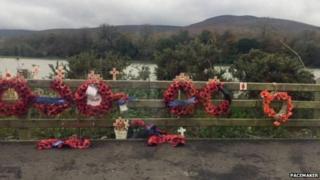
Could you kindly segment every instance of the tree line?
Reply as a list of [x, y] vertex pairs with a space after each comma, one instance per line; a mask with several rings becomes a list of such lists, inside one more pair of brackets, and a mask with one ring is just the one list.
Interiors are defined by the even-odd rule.
[[[233, 75], [240, 80], [247, 81], [261, 81], [270, 82], [274, 81], [283, 82], [313, 82], [311, 75], [303, 71], [304, 66], [315, 67], [320, 67], [320, 37], [319, 33], [311, 31], [305, 31], [288, 40], [264, 31], [259, 36], [251, 37], [241, 37], [229, 31], [222, 33], [217, 33], [205, 30], [197, 34], [192, 34], [187, 31], [181, 31], [167, 35], [152, 32], [152, 29], [146, 26], [139, 34], [120, 32], [115, 26], [102, 25], [95, 31], [88, 29], [83, 29], [74, 33], [47, 33], [20, 38], [12, 38], [4, 41], [0, 47], [0, 55], [9, 56], [52, 57], [56, 57], [68, 59], [69, 63], [69, 78], [82, 78], [88, 70], [93, 69], [102, 74], [104, 78], [110, 78], [109, 72], [113, 66], [121, 70], [127, 66], [131, 60], [137, 60], [156, 63], [158, 65], [157, 74], [158, 79], [170, 80], [181, 72], [188, 72], [194, 80], [206, 80], [215, 76], [221, 77], [221, 72], [216, 71], [214, 67], [219, 64], [223, 64], [232, 65], [231, 70]], [[300, 63], [297, 56], [285, 47], [283, 43], [298, 53], [303, 61], [304, 65]]]
[[120, 55], [129, 57], [130, 59], [152, 61], [155, 54], [167, 48], [172, 49], [178, 44], [186, 44], [197, 38], [203, 43], [208, 43], [209, 40], [221, 49], [221, 63], [226, 64], [231, 64], [239, 55], [247, 53], [252, 49], [260, 49], [266, 52], [274, 53], [283, 52], [283, 47], [279, 40], [285, 41], [287, 44], [298, 52], [307, 66], [320, 67], [320, 33], [315, 31], [304, 31], [288, 39], [279, 36], [273, 32], [263, 31], [258, 36], [242, 37], [229, 31], [222, 33], [214, 33], [205, 30], [198, 34], [191, 34], [187, 31], [180, 31], [174, 34], [169, 35], [153, 32], [152, 27], [146, 26], [138, 33], [124, 33], [119, 31], [116, 26], [102, 25], [95, 30], [89, 29], [82, 29], [75, 31], [56, 32], [52, 31], [45, 33], [40, 33], [29, 36], [12, 38], [6, 39], [0, 42], [0, 55], [5, 56], [47, 57], [52, 57], [67, 58], [85, 52], [93, 52], [101, 57], [107, 52], [112, 52]]

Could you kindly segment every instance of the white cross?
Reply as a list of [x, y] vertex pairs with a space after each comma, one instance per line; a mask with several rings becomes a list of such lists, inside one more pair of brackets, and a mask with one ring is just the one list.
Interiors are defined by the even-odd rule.
[[186, 131], [186, 129], [182, 127], [181, 127], [176, 131], [179, 132], [181, 136], [186, 136], [184, 134]]

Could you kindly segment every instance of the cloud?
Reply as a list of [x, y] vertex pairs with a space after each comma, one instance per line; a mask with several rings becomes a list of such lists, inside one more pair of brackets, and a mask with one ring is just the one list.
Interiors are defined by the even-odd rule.
[[316, 0], [243, 0], [239, 1], [231, 0], [134, 0], [48, 0], [30, 0], [26, 1], [20, 0], [1, 0], [0, 15], [0, 28], [38, 29], [63, 28], [94, 27], [104, 23], [113, 25], [134, 24], [151, 24], [174, 25], [188, 25], [214, 16], [230, 14], [233, 15], [252, 15], [262, 17], [270, 17], [288, 19], [299, 21], [320, 26], [320, 1]]

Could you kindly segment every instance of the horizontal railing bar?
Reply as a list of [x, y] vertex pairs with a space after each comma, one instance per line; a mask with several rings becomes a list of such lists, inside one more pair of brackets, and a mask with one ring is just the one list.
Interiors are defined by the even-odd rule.
[[[129, 102], [128, 106], [131, 107], [140, 107], [159, 108], [165, 108], [165, 105], [161, 99], [141, 99], [137, 100], [134, 100]], [[260, 100], [233, 100], [232, 103], [232, 107], [239, 107], [248, 108], [261, 107], [262, 105], [262, 101]], [[320, 101], [293, 101], [294, 108], [301, 109], [320, 109]], [[214, 103], [218, 103], [222, 101], [221, 100], [213, 100]]]
[[[273, 83], [263, 83], [247, 82], [247, 90], [262, 90], [266, 89], [270, 90], [287, 91], [292, 91], [309, 92], [320, 91], [320, 84], [309, 84], [287, 83], [276, 83], [275, 87]], [[111, 80], [105, 80], [112, 88], [129, 88], [133, 89], [138, 88], [147, 89], [151, 88], [152, 89], [166, 89], [172, 81], [153, 81], [131, 80], [119, 80], [115, 81]], [[28, 80], [29, 85], [32, 87], [42, 88], [46, 88], [50, 87], [51, 80]], [[230, 90], [239, 90], [239, 82], [225, 82], [225, 87]], [[85, 80], [65, 80], [65, 83], [72, 87], [77, 87]], [[199, 88], [203, 87], [207, 83], [204, 81], [194, 81], [195, 85]]]
[[[265, 118], [263, 119], [257, 119], [235, 118], [144, 118], [143, 120], [147, 123], [151, 123], [160, 126], [187, 126], [185, 127], [194, 126], [204, 126], [202, 127], [211, 126], [272, 126], [273, 120]], [[99, 128], [112, 127], [113, 120], [86, 120], [64, 119], [59, 120], [53, 119], [47, 119], [13, 120], [7, 120], [3, 119], [5, 120], [0, 120], [0, 127], [3, 128]], [[320, 126], [320, 119], [292, 119], [287, 123], [283, 126], [298, 127], [310, 127], [308, 126], [316, 127]]]

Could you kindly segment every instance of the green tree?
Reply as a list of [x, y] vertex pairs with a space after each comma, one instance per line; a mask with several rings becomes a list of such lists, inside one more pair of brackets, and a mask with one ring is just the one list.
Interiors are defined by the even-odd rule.
[[171, 49], [175, 49], [176, 46], [181, 44], [184, 45], [189, 44], [192, 39], [189, 34], [188, 31], [179, 31], [179, 32], [170, 36], [171, 37], [163, 38], [159, 39], [156, 43], [155, 48], [157, 51], [161, 51], [167, 49], [167, 48]]
[[178, 44], [175, 49], [171, 49], [167, 48], [162, 51], [155, 54], [155, 59], [157, 63], [158, 67], [156, 72], [158, 79], [172, 80], [176, 75], [182, 72], [186, 72], [191, 75], [194, 80], [206, 80], [215, 76], [222, 76], [216, 72], [213, 65], [220, 61], [220, 50], [212, 43], [205, 44], [201, 42], [197, 37], [196, 39], [187, 44]]
[[117, 52], [123, 56], [127, 56], [131, 58], [136, 58], [138, 55], [138, 47], [136, 47], [136, 46], [130, 38], [129, 36], [122, 34], [121, 34], [115, 43], [115, 47], [112, 49], [116, 52]]
[[238, 41], [236, 44], [237, 52], [243, 54], [247, 53], [252, 49], [258, 49], [262, 46], [261, 45], [256, 39], [243, 38], [239, 40]]
[[298, 35], [292, 40], [291, 45], [299, 54], [304, 62], [307, 66], [320, 67], [320, 34], [316, 32], [312, 31], [305, 31]]
[[198, 40], [199, 39], [201, 43], [207, 44], [214, 40], [214, 36], [213, 35], [210, 31], [206, 30], [202, 31], [198, 36]]
[[249, 54], [242, 55], [231, 67], [230, 70], [234, 77], [238, 78], [240, 81], [249, 82], [267, 82], [290, 83], [314, 83], [313, 74], [303, 69], [303, 67], [300, 62], [296, 59], [284, 54], [279, 54], [267, 53], [260, 50], [251, 50]]
[[109, 73], [112, 69], [114, 67], [121, 72], [129, 63], [130, 58], [111, 52], [107, 53], [103, 58], [92, 52], [86, 52], [73, 56], [68, 59], [69, 65], [68, 79], [69, 78], [82, 79], [86, 79], [88, 74], [90, 70], [95, 70], [95, 72], [100, 74], [105, 79], [111, 79], [112, 76]]
[[236, 37], [233, 33], [229, 31], [225, 31], [223, 34], [217, 37], [218, 45], [221, 50], [221, 55], [223, 63], [228, 64], [228, 63], [232, 63], [236, 58], [237, 57], [236, 48]]
[[105, 52], [113, 51], [115, 48], [116, 43], [121, 34], [116, 27], [103, 24], [103, 25], [100, 26], [98, 30], [96, 40], [95, 38], [94, 48], [99, 56], [103, 56], [107, 53]]

